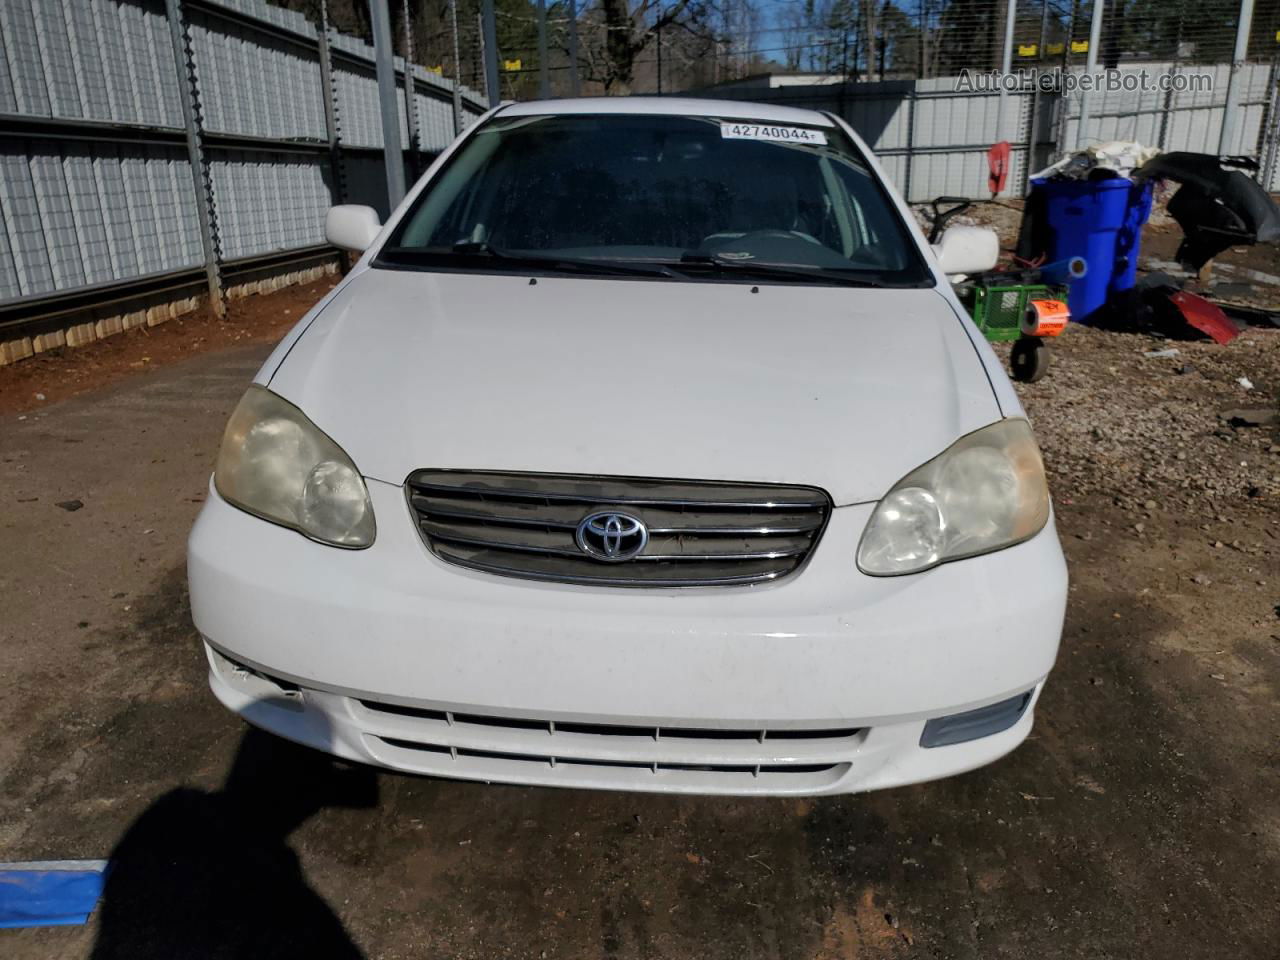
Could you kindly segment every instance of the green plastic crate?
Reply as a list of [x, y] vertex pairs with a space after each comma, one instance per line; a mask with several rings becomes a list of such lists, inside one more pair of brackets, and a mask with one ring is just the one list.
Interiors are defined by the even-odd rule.
[[987, 339], [992, 342], [1014, 341], [1021, 335], [1020, 322], [1025, 313], [1029, 299], [1065, 299], [1065, 293], [1061, 288], [1040, 284], [985, 285], [977, 282], [971, 289], [965, 303], [975, 323]]

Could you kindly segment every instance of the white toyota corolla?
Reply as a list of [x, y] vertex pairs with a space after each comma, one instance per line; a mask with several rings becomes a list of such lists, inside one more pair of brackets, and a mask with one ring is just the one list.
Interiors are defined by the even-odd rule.
[[982, 236], [960, 227], [932, 251], [869, 151], [847, 125], [829, 114], [744, 103], [638, 98], [522, 103], [494, 109], [438, 159], [383, 227], [369, 207], [334, 207], [326, 222], [330, 242], [364, 253], [354, 270], [279, 344], [232, 415], [188, 553], [192, 615], [206, 644], [213, 693], [252, 724], [346, 758], [416, 773], [486, 781], [694, 793], [819, 794], [876, 789], [955, 774], [995, 760], [1024, 740], [1059, 643], [1068, 581], [1036, 442], [1001, 365], [954, 298], [946, 274], [989, 266]]

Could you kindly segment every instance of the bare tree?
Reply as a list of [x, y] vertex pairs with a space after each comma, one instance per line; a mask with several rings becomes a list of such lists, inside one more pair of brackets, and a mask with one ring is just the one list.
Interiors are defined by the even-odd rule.
[[675, 0], [669, 3], [653, 0], [600, 0], [596, 6], [587, 11], [585, 19], [595, 28], [583, 31], [591, 35], [584, 52], [587, 58], [586, 71], [588, 78], [601, 84], [606, 94], [630, 93], [635, 76], [637, 62], [650, 47], [655, 45], [659, 35], [683, 31], [696, 36], [705, 36], [715, 8], [710, 0]]
[[789, 71], [798, 71], [804, 68], [811, 68], [813, 52], [816, 36], [812, 0], [807, 0], [803, 3], [788, 3], [778, 17], [780, 26], [785, 65]]
[[[577, 62], [583, 93], [627, 94], [636, 89], [648, 91], [656, 87], [658, 48], [660, 42], [667, 89], [680, 89], [708, 84], [753, 69], [759, 29], [758, 0], [579, 0], [576, 6]], [[397, 25], [392, 38], [397, 54], [403, 53], [403, 18], [407, 10], [414, 52], [418, 62], [475, 86], [484, 72], [477, 23], [482, 0], [457, 0], [461, 36], [457, 63], [447, 0], [388, 0]], [[522, 98], [537, 96], [539, 67], [537, 36], [537, 0], [495, 0], [503, 96]], [[300, 11], [318, 23], [322, 3], [327, 3], [329, 21], [337, 30], [370, 40], [368, 0], [267, 0]], [[550, 38], [549, 65], [554, 93], [568, 94], [570, 17], [567, 0], [547, 0], [547, 19]]]

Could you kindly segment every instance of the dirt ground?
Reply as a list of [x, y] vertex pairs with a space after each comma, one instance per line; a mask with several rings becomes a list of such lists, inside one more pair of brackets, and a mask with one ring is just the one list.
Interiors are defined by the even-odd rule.
[[[1274, 409], [1280, 389], [1280, 332], [1255, 330], [1226, 347], [1075, 329], [1054, 344], [1050, 376], [1021, 390], [1044, 449], [1073, 582], [1062, 649], [1029, 741], [1001, 763], [946, 781], [861, 796], [805, 800], [685, 798], [475, 785], [333, 767], [300, 750], [252, 733], [213, 701], [187, 608], [183, 552], [227, 414], [287, 320], [173, 362], [116, 365], [66, 400], [56, 357], [20, 373], [1, 369], [0, 518], [0, 860], [116, 857], [116, 905], [81, 927], [0, 931], [0, 954], [10, 960], [87, 957], [650, 958], [841, 960], [860, 958], [1275, 957], [1280, 934], [1280, 452], [1274, 427], [1234, 426], [1220, 415], [1230, 408]], [[302, 295], [255, 302], [265, 318], [281, 303], [300, 309]], [[49, 400], [18, 403], [12, 397], [39, 389]], [[1143, 357], [1172, 345], [1176, 357]]]
[[325, 278], [319, 282], [286, 288], [266, 296], [253, 296], [228, 302], [227, 316], [218, 320], [207, 307], [155, 327], [138, 327], [82, 348], [63, 348], [46, 352], [0, 369], [0, 415], [30, 411], [104, 386], [145, 371], [170, 364], [185, 357], [242, 344], [275, 343], [339, 278]]

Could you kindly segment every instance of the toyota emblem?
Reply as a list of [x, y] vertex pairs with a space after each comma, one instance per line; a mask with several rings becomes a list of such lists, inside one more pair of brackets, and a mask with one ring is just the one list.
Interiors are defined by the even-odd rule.
[[575, 541], [584, 553], [598, 560], [609, 562], [619, 562], [632, 559], [643, 551], [648, 541], [648, 529], [642, 521], [629, 514], [613, 511], [600, 511], [588, 515], [578, 524]]

